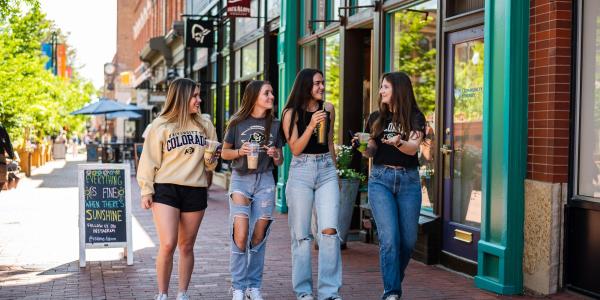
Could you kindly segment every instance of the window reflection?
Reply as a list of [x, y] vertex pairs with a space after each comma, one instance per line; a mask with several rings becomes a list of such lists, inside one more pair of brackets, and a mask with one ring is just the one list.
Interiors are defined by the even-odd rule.
[[[252, 32], [257, 29], [259, 24], [258, 22], [258, 18], [235, 18], [235, 40], [238, 40], [245, 35]], [[254, 17], [258, 16], [259, 11], [258, 8], [258, 0], [251, 0], [251, 16]]]
[[476, 40], [455, 45], [454, 56], [454, 111], [453, 115], [454, 133], [453, 150], [454, 148], [453, 189], [452, 220], [457, 222], [479, 228], [481, 220], [481, 185], [482, 151], [483, 90], [484, 70], [483, 64], [484, 46], [483, 40]]
[[341, 139], [339, 136], [339, 125], [341, 117], [339, 114], [340, 96], [340, 47], [339, 34], [335, 34], [325, 38], [325, 64], [324, 68], [325, 76], [325, 100], [333, 104], [336, 112], [336, 115], [334, 127], [334, 143], [338, 143]]
[[422, 209], [433, 210], [436, 203], [435, 198], [435, 171], [434, 142], [436, 102], [436, 58], [437, 52], [436, 45], [437, 0], [433, 0], [392, 13], [392, 18], [391, 32], [391, 54], [390, 67], [392, 71], [403, 71], [410, 75], [418, 105], [425, 116], [427, 122], [426, 135], [419, 151], [420, 169], [420, 174], [422, 181]]
[[257, 44], [256, 42], [242, 48], [242, 76], [247, 76], [256, 73], [258, 64]]
[[579, 118], [579, 146], [577, 190], [579, 195], [590, 197], [593, 201], [600, 202], [600, 2], [596, 1], [582, 1], [583, 5], [582, 14], [583, 14], [581, 40], [582, 58], [580, 79], [581, 85], [580, 97], [579, 101], [580, 105]]

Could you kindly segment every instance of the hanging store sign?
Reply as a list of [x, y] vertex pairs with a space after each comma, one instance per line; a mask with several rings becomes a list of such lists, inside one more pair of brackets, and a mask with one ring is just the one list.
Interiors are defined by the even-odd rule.
[[214, 35], [213, 25], [213, 21], [207, 21], [199, 20], [187, 19], [185, 32], [186, 38], [186, 47], [191, 48], [209, 48], [213, 46], [214, 42], [213, 33]]
[[251, 15], [251, 1], [249, 0], [228, 0], [227, 3], [227, 17], [250, 17]]

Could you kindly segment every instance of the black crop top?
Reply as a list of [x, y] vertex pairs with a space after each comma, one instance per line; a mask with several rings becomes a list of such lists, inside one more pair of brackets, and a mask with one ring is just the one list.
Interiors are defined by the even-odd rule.
[[[385, 121], [383, 132], [378, 136], [374, 138], [377, 145], [377, 150], [373, 158], [373, 164], [380, 165], [386, 165], [399, 166], [407, 168], [419, 167], [418, 154], [413, 155], [408, 155], [402, 152], [392, 145], [385, 144], [380, 140], [392, 138], [397, 135], [402, 135], [402, 140], [407, 140], [406, 136], [408, 133], [400, 129], [392, 124], [391, 119]], [[421, 131], [425, 134], [425, 129], [426, 121], [424, 116], [419, 110], [414, 110], [412, 118], [411, 131]], [[379, 116], [379, 112], [377, 111], [372, 113], [369, 117], [368, 123], [366, 131], [370, 132], [374, 122]]]
[[[327, 135], [326, 144], [319, 144], [318, 141], [317, 130], [315, 128], [306, 146], [302, 152], [308, 154], [320, 154], [329, 152], [328, 141], [329, 135]], [[308, 112], [304, 110], [298, 110], [298, 119], [297, 124], [298, 136], [301, 136], [303, 134], [311, 120], [312, 116], [315, 112]], [[327, 133], [330, 129], [329, 127], [330, 121], [330, 112], [326, 111], [327, 116], [326, 123]], [[323, 101], [318, 101], [319, 106], [318, 110], [323, 110]]]

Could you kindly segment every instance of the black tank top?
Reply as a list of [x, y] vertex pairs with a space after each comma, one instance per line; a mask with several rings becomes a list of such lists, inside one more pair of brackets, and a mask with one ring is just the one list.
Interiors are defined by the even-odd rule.
[[[320, 154], [329, 152], [328, 141], [329, 135], [327, 135], [326, 144], [318, 144], [318, 138], [316, 128], [311, 135], [308, 143], [302, 152], [306, 154]], [[298, 136], [301, 136], [303, 134], [311, 120], [312, 116], [315, 112], [308, 112], [304, 110], [299, 110], [298, 113], [297, 130], [298, 128]], [[327, 133], [330, 129], [329, 127], [330, 121], [330, 112], [326, 111], [327, 116], [326, 123]], [[323, 101], [318, 101], [319, 106], [318, 110], [323, 110]]]

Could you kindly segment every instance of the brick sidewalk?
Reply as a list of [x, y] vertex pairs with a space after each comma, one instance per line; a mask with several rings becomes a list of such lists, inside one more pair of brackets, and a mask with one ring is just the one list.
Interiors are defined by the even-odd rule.
[[[127, 266], [124, 259], [88, 262], [87, 268], [79, 269], [76, 256], [70, 255], [66, 261], [58, 262], [63, 257], [56, 251], [77, 252], [72, 246], [77, 244], [75, 228], [69, 220], [75, 218], [72, 213], [77, 211], [76, 190], [76, 161], [71, 161], [47, 174], [41, 173], [25, 180], [19, 189], [11, 191], [9, 195], [0, 192], [0, 212], [3, 208], [8, 217], [10, 213], [5, 210], [22, 210], [19, 205], [26, 205], [30, 201], [41, 201], [33, 195], [44, 195], [46, 201], [62, 201], [60, 210], [50, 213], [52, 219], [44, 220], [38, 214], [32, 222], [52, 224], [59, 224], [53, 229], [61, 240], [55, 244], [39, 243], [29, 240], [25, 245], [23, 236], [15, 238], [14, 226], [26, 226], [28, 213], [22, 215], [23, 220], [7, 222], [0, 221], [0, 299], [151, 299], [157, 290], [154, 269], [156, 249], [150, 242], [139, 248], [141, 240], [147, 239], [146, 234], [154, 245], [158, 243], [150, 212], [139, 208], [139, 189], [133, 180], [133, 212], [135, 220], [143, 230], [134, 231], [134, 266]], [[210, 193], [209, 206], [202, 224], [195, 249], [196, 264], [190, 287], [191, 299], [230, 299], [229, 289], [231, 280], [228, 270], [229, 244], [228, 231], [228, 207], [224, 190], [213, 188]], [[472, 279], [434, 266], [429, 266], [413, 261], [409, 265], [404, 286], [406, 299], [528, 299], [528, 297], [502, 297], [474, 288]], [[341, 292], [344, 299], [378, 299], [382, 289], [378, 263], [378, 246], [351, 241], [343, 252], [344, 286]], [[268, 245], [263, 287], [263, 293], [266, 299], [294, 299], [291, 286], [290, 240], [286, 215], [277, 214]], [[177, 254], [169, 294], [175, 296], [177, 287]], [[581, 299], [572, 294], [562, 293], [550, 299]], [[25, 257], [30, 256], [48, 257], [47, 261]], [[41, 185], [32, 184], [36, 180], [43, 180]], [[26, 227], [21, 235], [28, 235]], [[10, 241], [2, 240], [11, 235]], [[312, 269], [316, 280], [316, 268]], [[70, 245], [63, 250], [62, 244]], [[312, 262], [316, 264], [316, 254]]]

